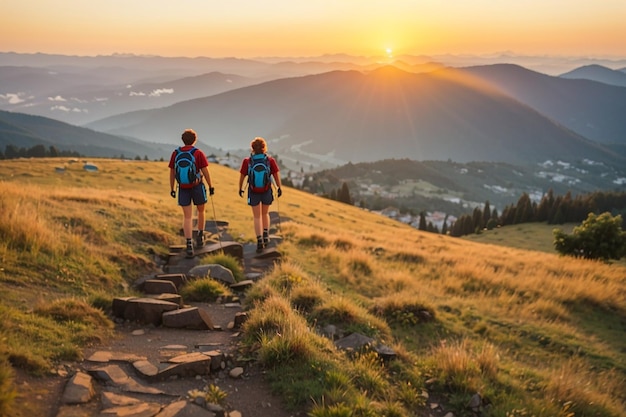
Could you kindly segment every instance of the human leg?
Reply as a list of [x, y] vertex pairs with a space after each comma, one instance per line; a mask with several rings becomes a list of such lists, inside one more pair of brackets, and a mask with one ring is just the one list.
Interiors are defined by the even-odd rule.
[[203, 182], [197, 186], [193, 187], [192, 192], [193, 203], [196, 207], [197, 211], [197, 225], [198, 231], [196, 241], [196, 246], [201, 248], [204, 244], [203, 234], [205, 227], [205, 205], [208, 200], [207, 199], [206, 188]]
[[257, 238], [257, 252], [262, 251], [263, 247], [263, 240], [262, 235], [263, 231], [262, 208], [262, 204], [258, 204], [250, 207], [252, 207], [252, 209], [254, 222], [254, 226], [255, 234]]
[[182, 207], [183, 211], [183, 231], [186, 241], [186, 252], [188, 256], [193, 256], [192, 235], [192, 220], [193, 206], [191, 204]]
[[205, 229], [205, 206], [206, 205], [202, 204], [197, 206], [197, 220], [198, 232], [196, 242], [196, 246], [201, 247], [204, 245], [203, 233]]
[[269, 243], [269, 233], [270, 221], [269, 210], [270, 206], [265, 204], [261, 204], [261, 210], [262, 232], [262, 236], [264, 247]]

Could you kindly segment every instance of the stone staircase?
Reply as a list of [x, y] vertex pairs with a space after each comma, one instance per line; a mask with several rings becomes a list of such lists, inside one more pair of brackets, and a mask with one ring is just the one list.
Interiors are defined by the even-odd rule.
[[[122, 342], [112, 344], [109, 349], [93, 351], [68, 378], [56, 417], [130, 416], [149, 417], [232, 417], [243, 416], [241, 411], [207, 402], [203, 397], [188, 398], [189, 390], [203, 390], [209, 383], [241, 378], [245, 371], [245, 363], [238, 363], [235, 355], [237, 342], [247, 315], [241, 304], [246, 291], [270, 267], [282, 257], [275, 247], [280, 239], [273, 234], [270, 247], [260, 254], [255, 253], [256, 245], [243, 245], [232, 240], [226, 231], [228, 226], [227, 222], [207, 222], [210, 240], [189, 259], [183, 252], [184, 246], [172, 246], [166, 263], [161, 272], [138, 280], [135, 287], [143, 295], [134, 297], [118, 297], [113, 300], [112, 310]], [[221, 298], [218, 302], [187, 304], [180, 294], [181, 288], [191, 280], [207, 276], [216, 279], [229, 287], [234, 295]], [[230, 270], [219, 265], [201, 265], [201, 256], [220, 252], [231, 255], [240, 261], [244, 268], [246, 279], [237, 283]]]

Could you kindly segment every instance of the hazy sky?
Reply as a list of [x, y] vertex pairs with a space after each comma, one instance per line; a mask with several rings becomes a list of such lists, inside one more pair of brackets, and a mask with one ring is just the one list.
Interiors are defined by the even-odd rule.
[[626, 57], [626, 0], [288, 0], [0, 0], [0, 52], [39, 52], [81, 55], [128, 53], [170, 56], [254, 57], [267, 56], [313, 56], [328, 53], [344, 53], [367, 56], [411, 54], [482, 54], [509, 51], [520, 54], [567, 55], [594, 57]]

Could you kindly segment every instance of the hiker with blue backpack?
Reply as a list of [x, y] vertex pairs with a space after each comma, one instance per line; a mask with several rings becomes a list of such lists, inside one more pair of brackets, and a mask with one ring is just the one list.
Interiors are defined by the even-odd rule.
[[267, 154], [267, 145], [265, 140], [261, 137], [256, 137], [251, 143], [251, 155], [243, 160], [240, 168], [239, 191], [239, 196], [243, 197], [244, 192], [243, 188], [244, 180], [248, 176], [248, 195], [247, 202], [252, 208], [254, 223], [254, 228], [257, 239], [257, 252], [262, 252], [269, 242], [269, 230], [270, 224], [269, 209], [274, 199], [272, 188], [272, 177], [277, 187], [277, 197], [282, 197], [281, 181], [278, 166], [275, 159]]
[[175, 149], [172, 154], [169, 162], [171, 197], [176, 198], [175, 184], [178, 184], [178, 204], [183, 210], [183, 232], [186, 239], [186, 254], [189, 258], [194, 256], [193, 237], [193, 204], [197, 209], [197, 224], [198, 230], [196, 238], [196, 248], [204, 247], [204, 239], [203, 234], [205, 226], [205, 205], [207, 201], [207, 191], [204, 181], [208, 184], [209, 195], [213, 196], [214, 192], [208, 167], [208, 161], [205, 154], [199, 149], [194, 146], [197, 140], [197, 133], [191, 129], [187, 129], [181, 134], [184, 145]]

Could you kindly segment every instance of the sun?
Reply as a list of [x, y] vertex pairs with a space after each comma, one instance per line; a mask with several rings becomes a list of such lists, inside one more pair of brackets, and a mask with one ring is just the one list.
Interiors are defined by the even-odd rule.
[[393, 56], [393, 52], [392, 48], [386, 48], [385, 51], [388, 58], [392, 58]]

